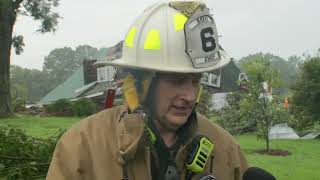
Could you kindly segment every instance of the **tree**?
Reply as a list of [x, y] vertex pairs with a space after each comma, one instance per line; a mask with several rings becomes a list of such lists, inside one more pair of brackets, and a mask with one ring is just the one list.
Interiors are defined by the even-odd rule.
[[79, 45], [74, 51], [72, 48], [68, 47], [61, 48], [57, 48], [51, 51], [49, 55], [45, 57], [44, 61], [43, 70], [46, 73], [52, 84], [53, 88], [55, 87], [64, 81], [76, 70], [81, 66], [84, 59], [96, 59], [98, 53], [97, 49], [87, 45]]
[[281, 82], [281, 86], [276, 87], [278, 88], [273, 88], [273, 93], [278, 95], [282, 95], [287, 94], [290, 89], [290, 88], [296, 81], [298, 77], [299, 71], [299, 66], [302, 62], [302, 59], [298, 56], [292, 56], [288, 58], [288, 61], [278, 56], [269, 53], [265, 54], [261, 53], [255, 53], [257, 54], [250, 55], [241, 59], [239, 62], [241, 64], [245, 63], [249, 63], [250, 61], [254, 61], [262, 57], [268, 59], [272, 68], [278, 70], [280, 76]]
[[[26, 97], [26, 103], [35, 103], [47, 94], [58, 85], [67, 79], [74, 71], [78, 69], [84, 59], [96, 59], [99, 55], [101, 60], [105, 56], [108, 49], [105, 48], [98, 50], [97, 49], [87, 45], [79, 45], [74, 51], [71, 47], [57, 48], [51, 51], [49, 55], [45, 57], [43, 68], [43, 72], [36, 69], [29, 69], [20, 67], [15, 65], [11, 65], [10, 70], [10, 79], [11, 87], [15, 88], [13, 92], [18, 92], [15, 90], [21, 90], [21, 88], [26, 89], [27, 94]], [[12, 102], [16, 98], [12, 93]]]
[[13, 27], [16, 21], [17, 15], [24, 15], [29, 16], [34, 18], [32, 19], [41, 21], [41, 26], [37, 31], [43, 33], [55, 31], [57, 26], [58, 22], [59, 15], [52, 11], [53, 7], [57, 7], [59, 0], [1, 0], [0, 3], [0, 117], [12, 115], [11, 99], [10, 90], [10, 59], [11, 47], [14, 46], [16, 54], [20, 54], [23, 50], [24, 43], [23, 42], [23, 38], [21, 35], [13, 36]]
[[80, 66], [80, 62], [77, 62], [75, 53], [72, 48], [68, 47], [63, 47], [65, 48], [57, 48], [50, 52], [51, 53], [47, 56], [46, 56], [44, 60], [43, 71], [46, 72], [52, 84], [57, 85], [62, 82], [68, 77]]
[[[263, 138], [266, 142], [266, 146], [268, 153], [270, 149], [269, 142], [269, 131], [272, 125], [274, 125], [277, 120], [277, 102], [271, 97], [272, 91], [271, 87], [278, 87], [281, 83], [280, 77], [279, 75], [279, 71], [271, 66], [271, 60], [267, 57], [269, 56], [261, 55], [256, 58], [250, 61], [240, 63], [242, 68], [243, 68], [249, 77], [249, 81], [247, 82], [248, 94], [246, 94], [244, 99], [241, 103], [246, 109], [249, 116], [256, 121], [258, 132], [258, 137]], [[267, 87], [265, 88], [265, 84]]]
[[[77, 46], [75, 50], [76, 58], [77, 61], [81, 63], [85, 59], [96, 59], [98, 54], [98, 49], [90, 46], [88, 45], [79, 45], [81, 46]], [[104, 55], [105, 57], [105, 54]]]
[[295, 66], [299, 71], [299, 66], [303, 64], [303, 59], [301, 57], [294, 55], [295, 56], [291, 56], [288, 58], [288, 62], [292, 65]]
[[320, 122], [320, 113], [319, 109], [320, 105], [320, 56], [317, 56], [309, 58], [301, 65], [301, 74], [298, 81], [292, 88], [293, 92], [292, 101], [292, 109], [295, 115], [299, 120], [296, 125], [299, 130], [306, 128], [310, 128]]
[[[11, 87], [14, 87], [16, 90], [16, 87], [22, 87], [28, 91], [26, 91], [27, 93], [25, 99], [26, 103], [34, 103], [38, 101], [44, 96], [52, 90], [53, 86], [52, 82], [50, 82], [48, 75], [44, 72], [34, 69], [21, 68], [21, 67], [15, 65], [11, 65], [10, 71], [11, 77], [10, 76]], [[12, 101], [13, 99], [14, 101], [15, 97], [12, 93]], [[16, 91], [12, 91], [10, 92], [14, 92]], [[21, 91], [21, 88], [17, 88], [20, 89]]]
[[11, 95], [13, 111], [16, 112], [17, 112], [18, 109], [23, 108], [24, 108], [27, 101], [27, 99], [28, 91], [26, 87], [19, 84], [13, 84], [15, 85], [11, 85]]

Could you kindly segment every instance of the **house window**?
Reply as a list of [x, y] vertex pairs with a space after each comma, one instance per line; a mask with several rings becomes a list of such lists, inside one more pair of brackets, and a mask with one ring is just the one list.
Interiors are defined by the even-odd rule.
[[205, 84], [209, 86], [218, 87], [219, 89], [220, 85], [220, 81], [221, 75], [217, 75], [212, 73], [204, 73], [202, 79], [201, 78], [201, 83]]
[[106, 67], [102, 67], [97, 69], [97, 78], [98, 82], [105, 81], [113, 81], [115, 70], [113, 67], [107, 66]]
[[240, 73], [238, 79], [239, 82], [247, 82], [248, 80], [248, 79], [245, 73]]

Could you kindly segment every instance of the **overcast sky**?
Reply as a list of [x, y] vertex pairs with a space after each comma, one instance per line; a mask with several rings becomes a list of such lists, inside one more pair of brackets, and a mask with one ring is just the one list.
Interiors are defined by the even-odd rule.
[[[244, 56], [258, 52], [269, 52], [282, 57], [286, 58], [292, 55], [300, 55], [305, 52], [314, 53], [320, 46], [320, 0], [211, 0], [205, 0], [214, 15], [219, 35], [221, 34], [220, 43], [232, 57], [238, 59]], [[79, 45], [87, 44], [97, 48], [107, 47], [112, 46], [124, 38], [126, 32], [134, 20], [143, 10], [147, 6], [158, 1], [152, 0], [60, 0], [60, 5], [57, 10], [63, 18], [59, 22], [58, 30], [54, 33], [42, 34], [35, 32], [39, 25], [39, 22], [34, 22], [31, 18], [25, 17], [19, 17], [15, 26], [14, 33], [24, 35], [25, 46], [23, 54], [18, 56], [12, 50], [12, 64], [16, 64], [28, 68], [33, 68], [42, 69], [43, 59], [55, 48], [61, 48], [67, 46], [74, 48]]]

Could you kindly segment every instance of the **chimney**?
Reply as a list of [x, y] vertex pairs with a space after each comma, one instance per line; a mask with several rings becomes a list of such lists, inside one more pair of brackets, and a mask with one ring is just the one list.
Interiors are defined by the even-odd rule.
[[89, 60], [85, 59], [83, 62], [83, 69], [84, 81], [84, 85], [86, 85], [93, 82], [97, 81], [97, 69], [94, 65], [94, 63], [98, 60]]

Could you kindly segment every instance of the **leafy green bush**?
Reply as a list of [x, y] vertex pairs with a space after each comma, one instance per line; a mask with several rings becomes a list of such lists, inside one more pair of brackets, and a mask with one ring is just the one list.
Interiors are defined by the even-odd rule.
[[25, 108], [26, 101], [22, 99], [17, 99], [12, 102], [13, 111], [16, 112], [20, 110]]
[[74, 103], [72, 107], [74, 115], [80, 116], [80, 117], [84, 116], [88, 116], [94, 114], [96, 112], [97, 108], [96, 104], [90, 99], [84, 98], [82, 98]]
[[25, 108], [26, 101], [28, 97], [28, 91], [23, 85], [19, 84], [12, 84], [11, 86], [11, 90], [12, 108], [14, 112], [16, 112]]
[[73, 115], [72, 107], [72, 103], [69, 100], [65, 99], [59, 99], [59, 100], [49, 105], [48, 104], [47, 111], [49, 113], [51, 113], [55, 115], [56, 116], [68, 116]]
[[290, 108], [292, 112], [298, 120], [295, 125], [297, 129], [301, 130], [310, 129], [318, 123], [320, 123], [320, 110], [319, 112], [320, 101], [320, 50], [318, 55], [314, 57], [308, 57], [305, 61], [301, 66], [301, 72], [300, 76], [297, 81], [292, 88], [293, 92], [293, 95], [290, 100], [291, 104]]
[[214, 120], [214, 122], [218, 124], [222, 127], [229, 131], [230, 133], [235, 134], [244, 133], [257, 130], [256, 129], [256, 120], [249, 114], [252, 114], [250, 107], [250, 103], [247, 98], [246, 100], [245, 98], [246, 94], [240, 93], [235, 93], [229, 93], [226, 98], [227, 102], [228, 102], [228, 106], [222, 108], [222, 109], [214, 111], [215, 112], [211, 113], [210, 119]]
[[11, 129], [0, 127], [0, 180], [4, 177], [8, 180], [25, 179], [32, 179], [46, 176], [55, 146], [62, 133], [61, 131], [57, 136], [46, 139], [41, 139], [28, 136], [20, 129]]

